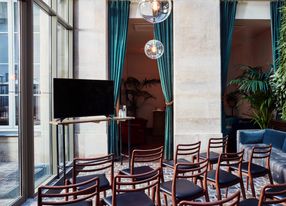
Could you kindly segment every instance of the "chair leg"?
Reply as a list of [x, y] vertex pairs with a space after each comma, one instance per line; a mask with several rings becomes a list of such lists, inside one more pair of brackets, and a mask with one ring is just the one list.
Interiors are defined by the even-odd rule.
[[241, 190], [243, 198], [244, 199], [246, 199], [246, 194], [243, 182], [243, 178], [241, 178], [240, 183]]
[[216, 189], [217, 195], [217, 199], [219, 200], [223, 199], [221, 197], [221, 191], [219, 187], [217, 185]]
[[167, 196], [164, 192], [164, 196], [165, 206], [168, 206]]
[[205, 198], [206, 202], [209, 202], [210, 201], [209, 198], [208, 190], [206, 190], [205, 194]]
[[228, 188], [227, 186], [226, 191], [225, 197], [227, 198], [228, 196]]
[[273, 185], [273, 180], [272, 175], [270, 170], [268, 173], [268, 175], [270, 183], [271, 184]]
[[[161, 206], [161, 201], [160, 194], [160, 190], [159, 189], [155, 189], [157, 198], [157, 205], [160, 206]], [[155, 196], [154, 195], [154, 197], [155, 197]]]
[[256, 197], [255, 190], [253, 178], [251, 177], [249, 177], [251, 190], [252, 191], [252, 195], [255, 199]]
[[246, 182], [247, 192], [249, 189], [249, 177], [247, 176]]

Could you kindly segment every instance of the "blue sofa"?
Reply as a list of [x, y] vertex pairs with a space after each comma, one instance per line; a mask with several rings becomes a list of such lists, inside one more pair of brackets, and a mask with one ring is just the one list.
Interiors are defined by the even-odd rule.
[[[270, 162], [270, 165], [274, 181], [278, 183], [286, 183], [286, 132], [271, 129], [267, 129], [263, 130], [237, 130], [237, 151], [245, 150], [244, 159], [248, 161], [252, 147], [256, 145], [259, 146], [272, 144], [272, 150]], [[263, 161], [257, 160], [256, 164], [263, 164]]]

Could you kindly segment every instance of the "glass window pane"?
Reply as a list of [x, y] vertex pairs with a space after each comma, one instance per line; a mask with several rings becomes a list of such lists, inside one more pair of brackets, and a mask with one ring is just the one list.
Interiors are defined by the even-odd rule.
[[[8, 37], [15, 37], [13, 31], [17, 31], [19, 21], [17, 11], [18, 5], [18, 1], [12, 1], [8, 4], [1, 1], [0, 4], [0, 32], [7, 32], [0, 34], [0, 126], [0, 192], [0, 205], [9, 205], [17, 199], [21, 194], [20, 163], [19, 152], [18, 150], [20, 142], [18, 141], [19, 137], [18, 135], [19, 131], [15, 123], [19, 124], [19, 107], [16, 108], [16, 105], [19, 105], [19, 98], [15, 99], [15, 94], [19, 92], [18, 82], [15, 78], [19, 78], [19, 67], [15, 68], [16, 66], [14, 60], [18, 59], [18, 51], [19, 39], [17, 38], [13, 39], [14, 44], [9, 45], [8, 41]], [[8, 13], [14, 14], [14, 18], [7, 20]], [[14, 51], [13, 53], [7, 52], [10, 47], [10, 51]], [[18, 74], [13, 74], [16, 69]], [[13, 61], [8, 62], [8, 58]]]
[[69, 0], [57, 0], [57, 11], [59, 16], [60, 16], [68, 22], [69, 18], [68, 20], [69, 13], [68, 11], [69, 5]]
[[35, 47], [34, 54], [35, 59], [34, 66], [34, 75], [33, 79], [34, 83], [34, 103], [33, 101], [34, 109], [34, 149], [35, 153], [34, 157], [35, 165], [35, 186], [37, 187], [51, 175], [51, 130], [49, 122], [51, 119], [51, 112], [50, 108], [51, 106], [50, 81], [51, 77], [50, 60], [51, 43], [50, 39], [51, 33], [51, 18], [46, 12], [42, 11], [39, 7], [35, 5], [34, 8], [34, 49]]
[[8, 63], [8, 32], [7, 34], [5, 33], [0, 33], [0, 63]]
[[20, 64], [19, 63], [19, 38], [18, 40], [19, 36], [18, 33], [14, 33], [14, 63]]
[[7, 4], [8, 6], [7, 2], [0, 2], [0, 32], [7, 32], [8, 30], [8, 19]]
[[59, 24], [58, 23], [57, 30], [57, 77], [62, 78], [68, 78], [69, 76], [69, 67], [68, 62], [69, 64], [68, 51], [68, 30], [67, 30], [62, 26]]

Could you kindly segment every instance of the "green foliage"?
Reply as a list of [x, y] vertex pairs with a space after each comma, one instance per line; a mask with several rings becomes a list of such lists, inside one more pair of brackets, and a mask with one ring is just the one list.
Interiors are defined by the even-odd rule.
[[130, 115], [137, 115], [137, 109], [142, 105], [149, 99], [154, 99], [157, 97], [155, 97], [150, 93], [147, 91], [143, 89], [149, 87], [150, 87], [160, 83], [159, 79], [145, 79], [141, 81], [134, 77], [128, 77], [124, 82], [124, 87], [126, 98], [127, 108], [128, 106], [127, 111], [131, 112], [132, 114]]
[[241, 97], [250, 103], [252, 109], [252, 113], [250, 115], [253, 121], [258, 124], [262, 128], [267, 128], [273, 116], [272, 114], [275, 107], [270, 84], [270, 80], [272, 72], [272, 70], [267, 71], [263, 72], [261, 67], [243, 66], [240, 68], [244, 70], [242, 74], [235, 79], [230, 81], [229, 85], [235, 85], [238, 87], [238, 91]]
[[278, 111], [282, 111], [282, 119], [286, 120], [286, 111], [285, 107], [286, 103], [286, 5], [281, 8], [282, 15], [281, 20], [281, 26], [279, 42], [278, 50], [280, 54], [280, 56], [276, 63], [277, 67], [277, 71], [272, 75], [271, 84], [272, 89], [275, 97], [275, 101], [276, 105]]

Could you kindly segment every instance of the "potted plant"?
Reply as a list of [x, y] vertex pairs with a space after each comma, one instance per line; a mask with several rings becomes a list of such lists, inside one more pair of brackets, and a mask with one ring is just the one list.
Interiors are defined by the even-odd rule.
[[273, 112], [275, 108], [275, 104], [274, 99], [272, 94], [272, 90], [270, 85], [270, 81], [272, 73], [272, 68], [264, 72], [261, 67], [257, 67], [245, 66], [244, 65], [240, 68], [244, 70], [242, 74], [235, 79], [230, 81], [229, 85], [235, 85], [239, 88], [237, 90], [242, 98], [250, 103], [252, 110], [250, 116], [252, 120], [261, 128], [267, 128], [269, 125], [273, 117]]

